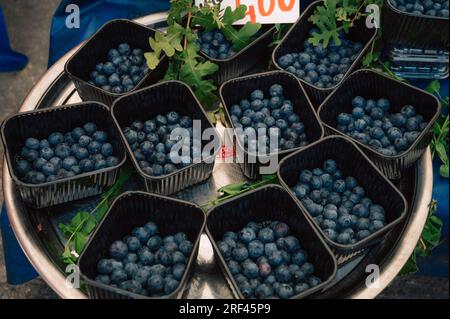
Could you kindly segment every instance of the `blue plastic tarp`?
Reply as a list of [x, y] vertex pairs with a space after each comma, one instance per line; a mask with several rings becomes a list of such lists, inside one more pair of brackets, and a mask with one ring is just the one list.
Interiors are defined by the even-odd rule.
[[7, 32], [6, 24], [1, 7], [0, 8], [0, 72], [11, 72], [20, 70], [24, 68], [28, 62], [28, 58], [26, 56], [11, 49]]

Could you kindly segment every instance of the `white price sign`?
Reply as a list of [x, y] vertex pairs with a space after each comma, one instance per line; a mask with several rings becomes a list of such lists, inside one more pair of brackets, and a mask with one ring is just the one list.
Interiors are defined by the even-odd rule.
[[[263, 24], [288, 23], [292, 23], [296, 22], [300, 14], [300, 0], [223, 0], [221, 4], [222, 8], [229, 6], [234, 9], [240, 5], [247, 5], [247, 11], [245, 19], [244, 19], [235, 23], [237, 24], [245, 24], [248, 20], [253, 23], [257, 22]], [[195, 0], [195, 5], [202, 5], [206, 2], [203, 0]], [[215, 5], [221, 1], [216, 0], [209, 1]]]

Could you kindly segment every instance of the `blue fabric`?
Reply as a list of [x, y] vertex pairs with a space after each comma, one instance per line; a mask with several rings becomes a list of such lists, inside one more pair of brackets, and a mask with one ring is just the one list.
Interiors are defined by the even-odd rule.
[[118, 18], [125, 18], [132, 19], [152, 13], [164, 11], [169, 8], [169, 0], [154, 0], [150, 1], [134, 0], [79, 0], [77, 3], [80, 9], [80, 28], [76, 28], [70, 29], [66, 27], [66, 19], [68, 15], [65, 8], [70, 4], [75, 3], [71, 0], [62, 0], [54, 15], [52, 23], [50, 39], [50, 44], [49, 67], [68, 51], [93, 34], [105, 23], [110, 20]]
[[6, 268], [7, 280], [9, 284], [16, 285], [24, 283], [35, 278], [38, 274], [29, 262], [22, 250], [16, 238], [12, 229], [6, 212], [5, 206], [3, 203], [0, 215], [0, 225], [3, 245], [5, 265]]
[[0, 8], [0, 72], [11, 72], [20, 70], [24, 68], [28, 62], [28, 58], [24, 55], [20, 53], [13, 51], [10, 46], [7, 32], [6, 25], [1, 7]]

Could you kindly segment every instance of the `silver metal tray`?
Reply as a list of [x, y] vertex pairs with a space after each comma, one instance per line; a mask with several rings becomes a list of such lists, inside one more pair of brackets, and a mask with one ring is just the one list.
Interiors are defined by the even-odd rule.
[[[395, 278], [413, 251], [423, 229], [428, 213], [428, 206], [431, 200], [433, 177], [431, 156], [429, 149], [425, 154], [397, 185], [404, 194], [411, 208], [405, 221], [390, 232], [383, 241], [339, 269], [336, 280], [327, 290], [314, 294], [313, 298], [374, 298]], [[87, 298], [82, 290], [74, 289], [67, 285], [63, 265], [59, 258], [63, 248], [63, 242], [57, 227], [58, 223], [71, 217], [70, 212], [86, 205], [87, 200], [70, 203], [39, 211], [28, 208], [23, 203], [11, 178], [5, 160], [3, 166], [3, 185], [5, 201], [9, 218], [17, 239], [28, 258], [41, 276], [61, 298]], [[80, 98], [75, 90], [75, 86], [64, 72], [64, 64], [77, 48], [74, 48], [53, 66], [35, 86], [24, 101], [20, 111], [27, 111], [40, 108], [79, 102]], [[214, 261], [212, 247], [206, 235], [202, 234], [198, 258], [195, 265], [192, 277], [184, 293], [183, 298], [232, 298], [231, 292], [218, 266]], [[212, 177], [202, 184], [176, 194], [175, 197], [191, 201], [202, 205], [218, 197], [217, 189], [228, 184], [245, 180], [238, 166], [233, 164], [216, 163]], [[137, 22], [156, 28], [164, 28], [166, 13], [158, 13], [138, 19]], [[367, 275], [365, 267], [370, 264], [379, 265], [380, 275], [377, 285], [369, 287], [365, 284]], [[218, 131], [223, 127], [219, 122]]]

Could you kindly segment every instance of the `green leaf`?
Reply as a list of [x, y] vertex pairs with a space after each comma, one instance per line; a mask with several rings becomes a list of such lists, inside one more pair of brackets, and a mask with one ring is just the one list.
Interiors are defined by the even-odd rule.
[[197, 44], [193, 43], [188, 43], [186, 49], [182, 52], [183, 64], [180, 69], [179, 78], [182, 81], [188, 84], [193, 90], [195, 94], [203, 104], [210, 106], [218, 99], [213, 92], [217, 89], [213, 81], [205, 78], [213, 74], [218, 70], [218, 66], [210, 61], [200, 62], [200, 57], [198, 54], [199, 48]]
[[234, 10], [231, 7], [227, 7], [224, 12], [222, 19], [223, 24], [226, 25], [231, 25], [236, 22], [245, 18], [245, 16], [247, 9], [246, 5], [241, 5]]
[[240, 194], [245, 187], [249, 185], [247, 184], [249, 183], [243, 182], [240, 183], [230, 184], [222, 187], [217, 191], [226, 195], [235, 195]]
[[66, 246], [62, 255], [61, 256], [62, 261], [66, 264], [75, 264], [76, 262], [76, 258], [72, 255], [70, 246]]
[[149, 39], [150, 46], [153, 52], [146, 52], [144, 55], [146, 59], [148, 65], [151, 70], [155, 69], [159, 63], [162, 55], [164, 53], [169, 57], [173, 57], [176, 51], [181, 52], [183, 49], [181, 43], [184, 31], [183, 27], [175, 22], [167, 29], [167, 34], [157, 31], [154, 37]]
[[261, 24], [257, 23], [253, 24], [251, 22], [247, 22], [243, 27], [236, 32], [232, 32], [227, 28], [223, 30], [224, 34], [233, 44], [233, 49], [237, 51], [241, 50], [250, 44], [253, 40], [254, 35], [261, 29]]
[[402, 269], [399, 274], [399, 276], [402, 276], [410, 274], [415, 273], [418, 271], [417, 262], [416, 253], [414, 252], [405, 265]]
[[220, 3], [216, 5], [209, 4], [202, 7], [196, 12], [192, 19], [192, 24], [197, 25], [203, 28], [206, 32], [216, 29], [222, 28], [223, 24], [221, 20], [220, 13]]
[[434, 145], [437, 153], [442, 162], [445, 163], [449, 161], [447, 151], [444, 144], [442, 142], [438, 142]]
[[214, 112], [208, 112], [206, 113], [208, 117], [208, 118], [213, 125], [215, 125], [217, 122], [216, 113]]
[[81, 233], [77, 233], [74, 237], [74, 250], [79, 254], [83, 251], [86, 245], [87, 241], [87, 236]]
[[276, 174], [271, 174], [273, 175], [262, 175], [261, 180], [264, 182], [276, 182], [278, 178]]
[[101, 199], [99, 203], [91, 212], [81, 211], [74, 216], [69, 224], [61, 224], [58, 226], [67, 240], [63, 253], [61, 257], [64, 263], [69, 264], [76, 263], [77, 257], [73, 256], [71, 249], [73, 248], [77, 253], [81, 253], [85, 246], [89, 236], [96, 227], [98, 222], [104, 215], [108, 209], [110, 201], [119, 194], [125, 183], [131, 175], [131, 169], [125, 169], [121, 174], [114, 185], [107, 191], [101, 195]]
[[440, 84], [439, 80], [433, 80], [433, 81], [429, 83], [425, 90], [430, 93], [435, 94], [435, 93], [439, 93], [441, 88], [441, 84]]

